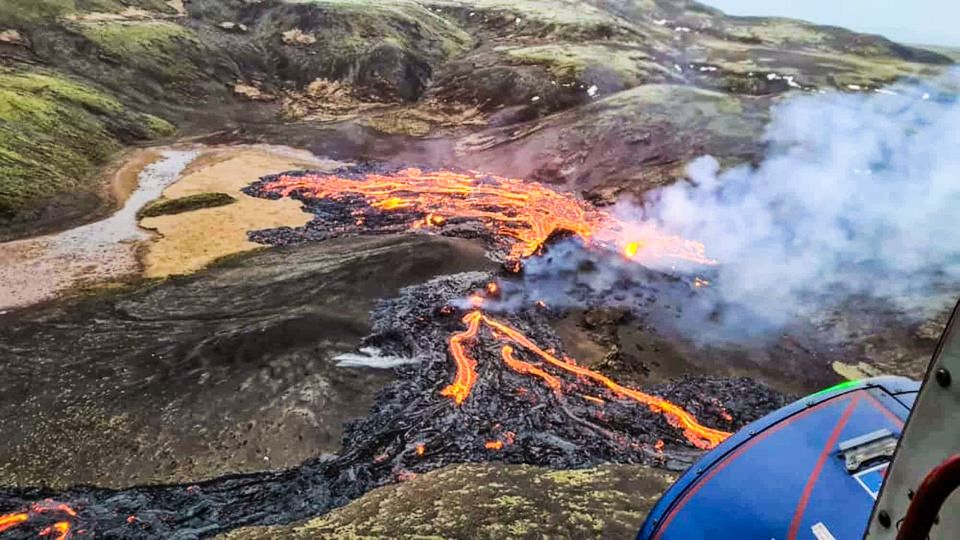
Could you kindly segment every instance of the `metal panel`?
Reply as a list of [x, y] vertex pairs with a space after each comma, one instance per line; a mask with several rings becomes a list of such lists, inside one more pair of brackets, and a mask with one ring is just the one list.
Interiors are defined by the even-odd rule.
[[[900, 441], [877, 504], [873, 510], [866, 538], [873, 540], [893, 540], [897, 533], [897, 526], [904, 517], [912, 494], [927, 473], [951, 455], [960, 452], [960, 304], [958, 304], [939, 343]], [[940, 520], [930, 535], [931, 540], [954, 540], [960, 537], [960, 497], [955, 493], [947, 501], [940, 513]]]
[[873, 465], [887, 453], [886, 447], [854, 476], [848, 469], [838, 444], [854, 452], [864, 452], [879, 442], [899, 435], [910, 410], [897, 398], [918, 390], [919, 383], [896, 377], [881, 377], [844, 384], [812, 395], [776, 411], [747, 426], [701, 459], [674, 484], [651, 512], [638, 536], [638, 540], [682, 540], [810, 538], [811, 534], [823, 539], [852, 540], [863, 535], [882, 480], [882, 468]]

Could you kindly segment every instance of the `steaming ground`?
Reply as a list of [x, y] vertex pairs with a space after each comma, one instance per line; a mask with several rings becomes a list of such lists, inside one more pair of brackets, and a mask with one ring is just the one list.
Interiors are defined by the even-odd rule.
[[[725, 337], [776, 333], [796, 318], [809, 318], [858, 298], [889, 304], [913, 320], [924, 320], [953, 304], [960, 293], [960, 229], [955, 218], [960, 212], [960, 129], [960, 104], [956, 93], [960, 85], [960, 71], [954, 71], [932, 83], [903, 83], [871, 95], [836, 93], [793, 98], [774, 109], [765, 135], [766, 157], [757, 167], [742, 166], [722, 172], [716, 159], [706, 156], [693, 162], [688, 169], [689, 180], [653, 192], [641, 209], [623, 205], [621, 211], [680, 235], [701, 240], [720, 263], [714, 271], [715, 310], [737, 310], [741, 315], [715, 319]], [[692, 321], [689, 330], [702, 332], [705, 321]]]
[[645, 265], [663, 271], [692, 286], [689, 291], [658, 279], [647, 280], [634, 264], [572, 242], [554, 246], [551, 254], [528, 261], [522, 281], [507, 289], [504, 300], [492, 309], [507, 311], [538, 299], [558, 308], [587, 309], [597, 304], [614, 305], [629, 311], [649, 311], [636, 291], [644, 291], [677, 308], [658, 324], [705, 346], [737, 347], [781, 341], [785, 335], [823, 334], [808, 346], [815, 351], [853, 337], [841, 331], [830, 337], [828, 326], [839, 318], [871, 319], [870, 310], [882, 311], [905, 325], [919, 325], [945, 312], [960, 295], [960, 233], [955, 222], [960, 210], [960, 131], [959, 70], [930, 83], [902, 83], [869, 95], [832, 93], [793, 97], [774, 109], [764, 137], [766, 156], [757, 166], [743, 165], [723, 171], [715, 158], [705, 155], [690, 163], [687, 180], [653, 191], [641, 203], [621, 199], [615, 206], [615, 215], [633, 225], [624, 232], [599, 232], [599, 238], [640, 237], [650, 228], [703, 242], [716, 266], [704, 267], [677, 264], [638, 256]]

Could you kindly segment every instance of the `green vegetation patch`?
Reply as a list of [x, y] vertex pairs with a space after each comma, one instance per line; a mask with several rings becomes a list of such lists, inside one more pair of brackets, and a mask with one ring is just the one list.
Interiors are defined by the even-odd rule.
[[527, 36], [545, 39], [579, 42], [586, 40], [630, 36], [638, 37], [642, 33], [639, 28], [611, 12], [582, 1], [572, 0], [426, 0], [426, 4], [443, 13], [450, 12], [455, 13], [467, 24], [491, 29], [499, 35]]
[[0, 25], [24, 28], [27, 25], [33, 24], [48, 19], [52, 19], [71, 12], [75, 10], [74, 0], [0, 0]]
[[819, 28], [809, 23], [797, 20], [781, 18], [746, 18], [730, 17], [724, 30], [727, 35], [736, 39], [778, 48], [793, 47], [800, 47], [817, 48], [826, 45], [830, 36]]
[[503, 49], [513, 60], [525, 64], [544, 65], [552, 75], [560, 79], [579, 79], [589, 67], [599, 67], [614, 71], [626, 85], [632, 86], [643, 81], [649, 73], [668, 71], [657, 63], [645, 52], [628, 44], [609, 43], [555, 44]]
[[170, 137], [176, 133], [177, 129], [173, 124], [161, 118], [148, 114], [143, 115], [146, 127], [149, 131], [149, 138], [155, 138]]
[[[355, 54], [384, 43], [404, 49], [420, 50], [429, 56], [444, 57], [454, 56], [468, 50], [473, 42], [472, 37], [448, 19], [424, 7], [421, 3], [410, 0], [393, 0], [389, 2], [371, 2], [364, 0], [287, 0], [288, 4], [313, 6], [336, 16], [328, 27], [320, 29], [315, 35], [318, 39], [316, 47], [340, 55]], [[302, 28], [302, 32], [311, 33], [311, 28]], [[280, 28], [281, 32], [292, 28]]]
[[138, 213], [139, 218], [153, 217], [177, 214], [205, 208], [210, 208], [224, 206], [236, 202], [236, 199], [228, 194], [212, 192], [213, 193], [203, 193], [191, 195], [174, 199], [163, 199], [152, 202], [141, 209]]
[[573, 0], [427, 0], [427, 4], [439, 7], [469, 8], [478, 11], [506, 11], [514, 13], [521, 19], [517, 24], [522, 25], [525, 18], [533, 20], [561, 25], [606, 24], [615, 24], [619, 22], [616, 17], [601, 9], [584, 2]]
[[89, 22], [79, 23], [69, 26], [93, 43], [105, 53], [124, 65], [147, 73], [151, 73], [172, 81], [193, 79], [198, 69], [194, 60], [202, 54], [202, 45], [194, 33], [189, 29], [176, 23], [167, 21], [155, 21], [115, 22]]
[[171, 133], [174, 128], [164, 120], [130, 111], [115, 99], [98, 90], [51, 72], [36, 72], [0, 68], [0, 218], [7, 219], [45, 198], [64, 192], [83, 189], [97, 167], [105, 162], [126, 142], [149, 139]]
[[76, 7], [78, 11], [90, 12], [115, 13], [120, 12], [130, 7], [167, 14], [174, 13], [175, 9], [169, 4], [168, 0], [76, 0]]
[[134, 7], [155, 12], [168, 14], [174, 11], [165, 0], [0, 0], [0, 26], [9, 26], [22, 28], [31, 25], [73, 14], [94, 12], [103, 13], [118, 13], [129, 7]]

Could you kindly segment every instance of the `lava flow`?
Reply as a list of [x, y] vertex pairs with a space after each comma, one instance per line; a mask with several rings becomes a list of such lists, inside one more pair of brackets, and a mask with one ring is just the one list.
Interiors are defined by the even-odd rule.
[[[712, 264], [701, 243], [667, 235], [643, 224], [627, 222], [568, 193], [559, 192], [538, 183], [480, 173], [408, 168], [389, 172], [353, 169], [330, 173], [293, 173], [265, 178], [250, 188], [249, 194], [276, 198], [290, 196], [303, 200], [318, 217], [311, 225], [325, 234], [356, 225], [368, 231], [440, 228], [446, 233], [460, 224], [481, 223], [495, 245], [505, 248], [501, 253], [512, 269], [519, 270], [520, 261], [540, 252], [549, 238], [561, 230], [578, 237], [588, 244], [614, 250], [631, 260], [680, 260], [700, 264]], [[670, 402], [621, 385], [603, 375], [544, 351], [520, 332], [482, 312], [483, 297], [475, 294], [468, 299], [473, 309], [462, 319], [467, 328], [448, 337], [448, 349], [457, 366], [455, 379], [440, 392], [459, 406], [467, 399], [477, 380], [477, 361], [467, 353], [467, 343], [475, 341], [483, 325], [490, 328], [498, 338], [523, 348], [555, 370], [599, 386], [617, 397], [630, 399], [664, 415], [692, 444], [700, 448], [713, 448], [730, 434], [700, 425], [690, 413]], [[558, 396], [563, 394], [562, 378], [518, 357], [514, 347], [505, 344], [500, 352], [503, 363], [515, 372], [539, 378]], [[499, 295], [499, 284], [488, 283], [485, 293]], [[584, 396], [586, 401], [603, 404], [604, 400], [596, 396]]]
[[[370, 208], [381, 212], [414, 214], [419, 216], [408, 228], [443, 227], [457, 222], [478, 221], [484, 224], [498, 241], [507, 242], [507, 260], [517, 260], [535, 254], [554, 231], [567, 231], [593, 244], [610, 247], [630, 258], [674, 259], [703, 264], [714, 264], [704, 253], [704, 246], [700, 243], [660, 233], [653, 229], [624, 222], [611, 214], [569, 194], [556, 191], [538, 183], [474, 172], [427, 171], [415, 167], [388, 173], [299, 174], [284, 174], [264, 181], [255, 192], [283, 196], [295, 195], [307, 199], [344, 201], [360, 196]], [[353, 224], [368, 225], [363, 207], [353, 211]]]
[[[711, 449], [728, 437], [730, 433], [703, 426], [689, 412], [669, 401], [621, 385], [601, 374], [579, 365], [567, 358], [562, 360], [541, 348], [516, 329], [475, 309], [465, 314], [463, 321], [467, 326], [467, 330], [457, 333], [450, 337], [448, 344], [450, 353], [456, 363], [457, 369], [454, 381], [441, 391], [442, 395], [452, 398], [457, 405], [462, 404], [468, 397], [477, 378], [476, 361], [466, 353], [465, 342], [476, 338], [482, 324], [487, 325], [500, 340], [509, 341], [524, 348], [555, 368], [601, 385], [617, 396], [627, 398], [647, 406], [652, 410], [663, 414], [670, 424], [682, 430], [684, 435], [691, 444], [702, 449]], [[505, 344], [501, 350], [502, 358], [506, 365], [518, 373], [533, 375], [542, 379], [557, 395], [562, 394], [562, 383], [559, 379], [536, 366], [516, 359], [513, 347]]]
[[[379, 393], [370, 413], [345, 424], [341, 449], [334, 457], [310, 459], [289, 470], [227, 475], [197, 484], [145, 486], [116, 490], [79, 486], [55, 494], [72, 506], [38, 498], [50, 490], [0, 490], [0, 516], [0, 536], [21, 539], [73, 540], [84, 537], [123, 538], [204, 538], [238, 527], [295, 522], [324, 513], [387, 483], [403, 481], [450, 464], [491, 460], [557, 468], [580, 468], [604, 462], [657, 464], [677, 471], [689, 464], [691, 452], [657, 441], [686, 439], [700, 449], [714, 448], [730, 434], [703, 425], [678, 403], [689, 403], [702, 421], [735, 429], [767, 412], [777, 404], [770, 391], [749, 382], [686, 380], [659, 387], [648, 394], [621, 384], [541, 344], [561, 342], [550, 325], [555, 308], [533, 297], [521, 305], [509, 298], [538, 275], [534, 264], [519, 276], [526, 256], [550, 256], [551, 241], [576, 235], [575, 247], [598, 259], [710, 263], [701, 244], [666, 235], [641, 224], [626, 222], [569, 194], [559, 193], [539, 184], [481, 174], [410, 169], [388, 172], [367, 167], [341, 170], [335, 174], [294, 173], [264, 178], [243, 190], [249, 195], [275, 199], [285, 196], [297, 197], [314, 217], [306, 226], [250, 232], [252, 240], [282, 246], [353, 233], [398, 233], [426, 229], [445, 235], [479, 239], [511, 277], [493, 282], [489, 272], [460, 272], [404, 288], [398, 297], [382, 300], [371, 313], [374, 330], [363, 342], [387, 355], [427, 360], [396, 366], [397, 379]], [[759, 396], [728, 415], [719, 403], [706, 405], [702, 397], [733, 394]], [[617, 264], [635, 280], [660, 275], [652, 270]], [[665, 280], [664, 284], [682, 295], [692, 294], [688, 280]], [[493, 315], [491, 298], [499, 299], [497, 309], [517, 308], [513, 313]], [[462, 309], [463, 329], [448, 317]], [[607, 302], [607, 291], [598, 291], [597, 302]], [[635, 296], [653, 294], [645, 290], [628, 291]], [[692, 288], [710, 285], [701, 278]], [[457, 365], [452, 377], [448, 357]]]
[[[6, 514], [0, 514], [0, 533], [23, 525], [43, 515], [56, 514], [62, 514], [69, 518], [74, 518], [78, 515], [73, 508], [65, 504], [56, 502], [50, 499], [31, 504], [29, 508], [24, 511]], [[49, 537], [53, 540], [65, 540], [69, 537], [72, 526], [70, 521], [62, 519], [42, 529], [37, 535], [43, 537]]]

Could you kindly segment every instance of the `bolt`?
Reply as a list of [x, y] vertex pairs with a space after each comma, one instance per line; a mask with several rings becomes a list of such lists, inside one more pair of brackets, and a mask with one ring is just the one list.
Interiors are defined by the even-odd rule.
[[908, 489], [907, 494], [908, 499], [911, 500], [914, 496], [914, 492], [912, 489]]
[[952, 377], [950, 372], [945, 368], [939, 368], [935, 374], [935, 378], [939, 385], [945, 388], [950, 386]]
[[891, 519], [889, 515], [886, 510], [882, 510], [877, 514], [878, 523], [885, 528], [889, 528], [891, 524]]

